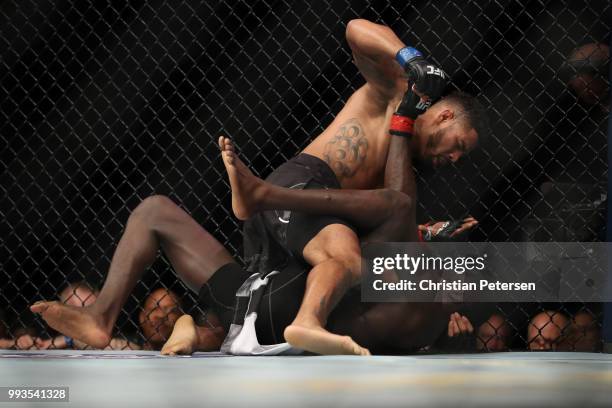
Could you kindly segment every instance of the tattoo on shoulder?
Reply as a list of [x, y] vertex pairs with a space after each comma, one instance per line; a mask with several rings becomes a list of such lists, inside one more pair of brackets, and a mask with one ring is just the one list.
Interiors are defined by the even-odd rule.
[[324, 156], [325, 160], [338, 176], [340, 180], [352, 177], [360, 168], [367, 156], [368, 145], [368, 141], [361, 125], [357, 119], [353, 118], [342, 124], [332, 138], [325, 146]]

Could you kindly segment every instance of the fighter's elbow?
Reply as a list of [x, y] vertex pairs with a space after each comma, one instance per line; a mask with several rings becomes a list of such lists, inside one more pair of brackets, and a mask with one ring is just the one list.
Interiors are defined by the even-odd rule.
[[388, 26], [382, 25], [363, 19], [353, 19], [348, 22], [346, 29], [346, 39], [353, 52], [360, 52], [371, 53], [377, 50], [383, 49], [390, 45], [394, 47], [398, 45], [397, 43], [402, 44], [393, 32]]
[[356, 18], [358, 19], [352, 19], [348, 22], [347, 27], [347, 36], [348, 34], [348, 33], [353, 31], [363, 25], [368, 21], [364, 19]]
[[346, 29], [346, 37], [347, 41], [353, 50], [355, 51], [358, 46], [359, 40], [368, 30], [368, 26], [374, 24], [369, 21], [364, 19], [353, 19], [348, 22]]
[[351, 19], [346, 26], [345, 36], [350, 47], [353, 48], [355, 44], [354, 37], [355, 39], [355, 31], [358, 30], [358, 27], [360, 23], [361, 19]]

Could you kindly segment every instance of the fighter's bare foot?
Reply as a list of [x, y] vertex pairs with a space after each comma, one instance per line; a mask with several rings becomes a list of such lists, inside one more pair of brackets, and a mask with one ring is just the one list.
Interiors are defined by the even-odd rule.
[[232, 205], [233, 211], [236, 217], [241, 220], [245, 220], [251, 217], [252, 215], [261, 210], [260, 205], [261, 199], [267, 194], [268, 184], [264, 181], [254, 175], [240, 159], [236, 153], [233, 144], [229, 138], [222, 136], [219, 139], [219, 146], [221, 150], [224, 164], [229, 177], [232, 193]]
[[332, 333], [320, 327], [307, 327], [295, 325], [291, 325], [285, 328], [284, 334], [285, 340], [294, 347], [311, 352], [324, 355], [361, 355], [366, 356], [371, 354], [369, 350], [358, 345], [351, 337], [338, 335]]
[[182, 315], [176, 322], [170, 337], [161, 349], [161, 355], [177, 355], [192, 354], [197, 346], [197, 334], [195, 324], [193, 318], [189, 315]]
[[49, 326], [66, 336], [85, 343], [93, 347], [102, 349], [108, 345], [111, 339], [110, 329], [106, 329], [102, 323], [90, 312], [88, 307], [83, 308], [70, 306], [57, 301], [49, 302], [38, 302], [29, 307], [32, 312], [40, 314]]

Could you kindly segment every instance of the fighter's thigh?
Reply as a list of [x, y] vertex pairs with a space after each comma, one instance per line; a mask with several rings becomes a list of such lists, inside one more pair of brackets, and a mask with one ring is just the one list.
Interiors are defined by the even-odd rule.
[[303, 257], [310, 265], [314, 266], [330, 259], [336, 260], [342, 263], [354, 273], [359, 275], [361, 253], [359, 239], [355, 231], [343, 224], [329, 224], [322, 229], [304, 246], [303, 253]]
[[140, 216], [147, 219], [150, 227], [157, 236], [164, 252], [181, 278], [185, 279], [187, 284], [195, 290], [199, 289], [212, 275], [216, 271], [223, 266], [234, 261], [232, 257], [222, 244], [218, 241], [188, 214], [170, 199], [164, 196], [155, 195], [147, 198], [137, 207], [132, 216]]

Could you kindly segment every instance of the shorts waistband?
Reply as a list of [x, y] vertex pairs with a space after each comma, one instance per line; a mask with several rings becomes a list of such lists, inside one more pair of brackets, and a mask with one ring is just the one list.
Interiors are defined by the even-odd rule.
[[336, 185], [334, 186], [328, 186], [334, 188], [340, 188], [340, 184], [335, 174], [329, 165], [323, 160], [315, 156], [305, 153], [300, 153], [278, 168], [280, 169], [285, 166], [292, 167], [296, 165], [309, 169], [313, 178], [325, 184], [329, 184], [329, 181], [334, 181]]

